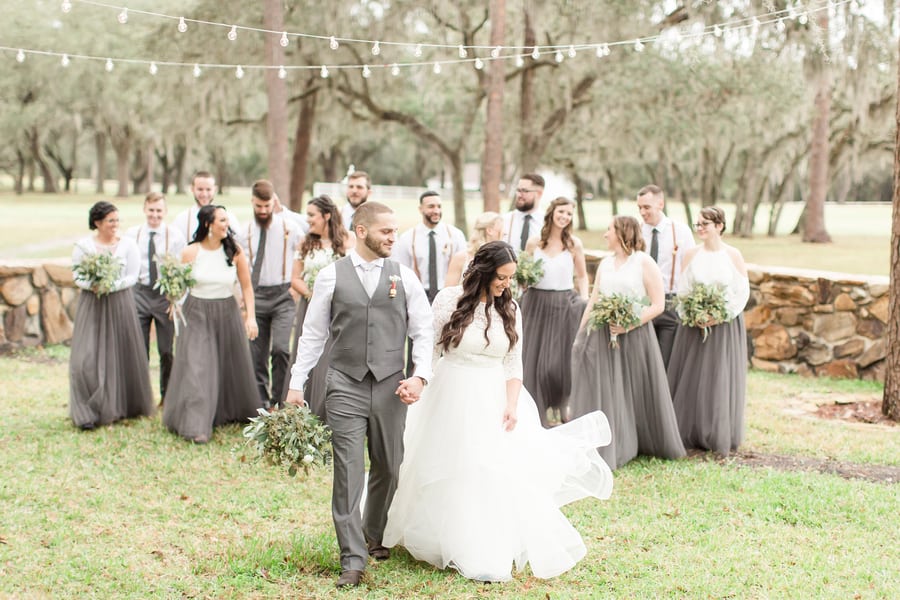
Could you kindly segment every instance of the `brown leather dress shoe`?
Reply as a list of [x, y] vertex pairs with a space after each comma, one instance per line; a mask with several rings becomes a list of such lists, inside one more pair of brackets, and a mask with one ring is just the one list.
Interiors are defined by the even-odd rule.
[[345, 570], [341, 574], [334, 585], [338, 588], [342, 588], [359, 587], [363, 572], [361, 570]]
[[382, 561], [386, 560], [390, 558], [390, 549], [379, 544], [374, 543], [370, 542], [368, 545], [368, 551], [369, 555], [377, 561]]

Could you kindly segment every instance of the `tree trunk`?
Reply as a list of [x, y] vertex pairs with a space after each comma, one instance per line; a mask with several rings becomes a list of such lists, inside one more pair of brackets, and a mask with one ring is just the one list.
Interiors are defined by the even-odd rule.
[[609, 190], [609, 198], [611, 206], [611, 211], [613, 216], [618, 215], [618, 197], [619, 193], [615, 176], [613, 172], [610, 168], [606, 168], [605, 171], [607, 177]]
[[578, 220], [577, 230], [581, 231], [586, 231], [588, 229], [584, 207], [584, 198], [585, 192], [584, 179], [581, 177], [573, 160], [568, 160], [566, 166], [569, 176], [573, 182], [575, 187], [575, 196], [574, 200], [576, 205], [576, 212]]
[[127, 133], [125, 135], [119, 136], [112, 136], [112, 143], [116, 158], [116, 170], [118, 186], [116, 197], [127, 197], [129, 186], [129, 160], [131, 148], [131, 140]]
[[[535, 69], [526, 69], [521, 73], [520, 92], [520, 151], [519, 168], [521, 173], [533, 173], [537, 168], [537, 160], [533, 150], [534, 144], [533, 140], [536, 135], [534, 119], [534, 87]], [[536, 44], [536, 36], [531, 21], [530, 15], [527, 6], [523, 12], [524, 20], [524, 34], [523, 53], [530, 54]], [[525, 60], [534, 61], [530, 56]]]
[[[265, 77], [268, 105], [268, 110], [266, 119], [268, 147], [268, 174], [277, 194], [286, 205], [293, 202], [290, 196], [291, 190], [288, 160], [288, 101], [285, 81], [278, 76], [278, 71], [273, 68], [265, 70]], [[263, 7], [265, 28], [270, 31], [279, 32], [284, 30], [284, 0], [265, 0]], [[264, 34], [264, 51], [267, 58], [266, 63], [271, 66], [276, 67], [284, 64], [284, 48], [279, 44], [280, 35], [275, 33]]]
[[[828, 67], [822, 64], [818, 79], [815, 96], [809, 168], [809, 194], [807, 201], [804, 228], [802, 241], [812, 243], [828, 243], [832, 241], [830, 236], [826, 230], [824, 216], [826, 195], [828, 190], [829, 132], [829, 123], [831, 100], [831, 87]], [[819, 23], [827, 40], [828, 34], [828, 20], [827, 11], [820, 11]]]
[[95, 193], [103, 195], [104, 191], [104, 186], [106, 175], [106, 147], [107, 137], [104, 132], [99, 131], [94, 134], [94, 140], [96, 159], [96, 170]]
[[16, 195], [22, 195], [24, 191], [24, 183], [26, 164], [26, 160], [24, 155], [20, 149], [16, 147], [16, 157], [17, 167], [14, 184], [14, 190]]
[[298, 212], [302, 212], [302, 203], [308, 169], [311, 142], [317, 107], [317, 90], [313, 90], [301, 100], [301, 108], [299, 113], [295, 135], [292, 168], [290, 179], [290, 209]]
[[186, 159], [188, 155], [188, 150], [186, 146], [178, 143], [175, 147], [174, 172], [173, 177], [176, 187], [176, 194], [181, 194], [185, 192], [185, 179], [184, 175]]
[[[500, 189], [502, 174], [503, 142], [503, 97], [504, 93], [506, 60], [492, 60], [490, 66], [487, 87], [487, 96], [484, 155], [482, 162], [481, 187], [485, 211], [500, 211]], [[490, 41], [492, 48], [504, 45], [506, 9], [504, 0], [490, 0], [489, 13], [491, 26]]]
[[33, 160], [39, 169], [43, 180], [43, 193], [58, 193], [58, 188], [56, 178], [47, 162], [44, 158], [41, 149], [40, 138], [40, 134], [36, 126], [27, 131]]
[[454, 154], [448, 157], [451, 169], [451, 182], [453, 193], [454, 219], [454, 225], [462, 231], [467, 232], [468, 228], [466, 214], [464, 180], [464, 152], [462, 148], [458, 148]]
[[[887, 353], [883, 396], [882, 413], [895, 421], [900, 421], [900, 93], [898, 94], [895, 126], [893, 194], [890, 271], [889, 314], [886, 339]], [[898, 81], [897, 88], [900, 92], [900, 67], [898, 67]]]
[[320, 152], [318, 158], [319, 165], [322, 170], [322, 177], [324, 182], [337, 182], [339, 179], [337, 173], [337, 167], [338, 161], [342, 154], [336, 146], [332, 146], [327, 152]]

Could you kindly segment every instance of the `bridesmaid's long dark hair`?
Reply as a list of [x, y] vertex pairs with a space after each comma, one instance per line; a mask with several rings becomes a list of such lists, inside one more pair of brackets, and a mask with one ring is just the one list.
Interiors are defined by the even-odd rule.
[[[345, 245], [348, 235], [347, 231], [343, 226], [340, 211], [328, 195], [321, 195], [310, 200], [308, 204], [317, 208], [323, 216], [330, 215], [327, 225], [332, 251], [336, 256], [344, 256], [346, 252]], [[309, 232], [305, 237], [300, 249], [300, 256], [307, 257], [313, 250], [322, 248], [321, 236]]]
[[516, 305], [508, 288], [498, 298], [492, 295], [490, 289], [498, 268], [509, 263], [517, 263], [515, 251], [508, 243], [501, 241], [493, 241], [485, 244], [479, 248], [463, 276], [463, 291], [457, 302], [457, 307], [442, 329], [438, 343], [446, 352], [451, 347], [458, 347], [467, 326], [471, 324], [482, 295], [486, 296], [485, 313], [487, 324], [484, 334], [487, 346], [490, 342], [488, 331], [491, 321], [491, 305], [500, 314], [509, 343], [509, 349], [512, 350], [518, 340], [515, 324], [516, 316]]
[[[215, 218], [215, 213], [217, 209], [226, 210], [224, 206], [208, 204], [200, 208], [198, 214], [198, 226], [191, 243], [196, 243], [201, 242], [207, 238], [209, 234], [209, 229]], [[229, 228], [226, 236], [222, 241], [223, 246], [226, 257], [226, 261], [229, 266], [233, 266], [233, 257], [241, 252], [234, 238], [234, 232]]]

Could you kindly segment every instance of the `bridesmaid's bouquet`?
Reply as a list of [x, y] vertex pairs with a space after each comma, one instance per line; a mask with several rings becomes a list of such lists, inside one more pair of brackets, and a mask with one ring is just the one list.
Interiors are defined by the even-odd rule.
[[515, 287], [513, 295], [517, 298], [520, 297], [524, 290], [540, 281], [544, 274], [543, 263], [543, 259], [539, 258], [535, 258], [529, 253], [522, 252], [518, 255], [516, 271], [514, 275], [514, 281]]
[[[638, 326], [641, 322], [641, 308], [650, 304], [647, 297], [639, 299], [618, 293], [612, 294], [601, 294], [589, 313], [588, 327], [593, 330], [598, 330], [609, 325], [618, 325], [626, 329]], [[610, 333], [610, 340], [609, 344], [611, 348], [619, 348], [618, 334]]]
[[73, 272], [76, 278], [88, 283], [91, 290], [99, 297], [106, 295], [115, 290], [115, 285], [120, 276], [122, 265], [116, 257], [107, 252], [98, 252], [94, 253], [86, 253], [77, 264], [73, 265]]
[[709, 334], [710, 328], [709, 323], [720, 323], [728, 320], [727, 305], [724, 286], [717, 284], [709, 284], [695, 283], [688, 294], [676, 296], [676, 310], [684, 326], [703, 328], [702, 341], [705, 342]]
[[318, 274], [322, 269], [335, 261], [337, 257], [332, 251], [325, 251], [323, 252], [311, 252], [304, 260], [304, 267], [302, 276], [311, 294]]
[[197, 284], [193, 275], [191, 263], [182, 264], [178, 259], [171, 255], [167, 255], [161, 259], [157, 256], [155, 259], [158, 266], [158, 277], [154, 287], [170, 302], [169, 314], [174, 322], [176, 337], [179, 332], [179, 320], [185, 325], [187, 324], [179, 302], [183, 298], [190, 288]]
[[321, 420], [306, 407], [289, 406], [280, 410], [268, 411], [262, 408], [258, 409], [259, 416], [249, 419], [250, 423], [243, 430], [243, 435], [247, 440], [247, 444], [255, 450], [257, 459], [264, 459], [272, 465], [287, 468], [288, 475], [293, 476], [302, 468], [307, 475], [312, 465], [318, 463], [325, 465], [329, 463], [331, 458], [331, 431]]

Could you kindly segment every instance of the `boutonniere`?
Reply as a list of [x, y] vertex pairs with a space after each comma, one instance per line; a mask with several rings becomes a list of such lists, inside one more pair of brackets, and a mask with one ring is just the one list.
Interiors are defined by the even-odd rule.
[[401, 280], [401, 276], [397, 275], [392, 275], [389, 277], [390, 281], [389, 298], [394, 299], [397, 294], [397, 282]]
[[451, 243], [447, 242], [444, 246], [442, 251], [444, 256], [448, 256], [450, 253], [452, 248], [451, 247]]

